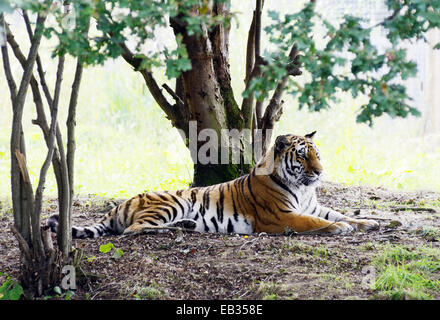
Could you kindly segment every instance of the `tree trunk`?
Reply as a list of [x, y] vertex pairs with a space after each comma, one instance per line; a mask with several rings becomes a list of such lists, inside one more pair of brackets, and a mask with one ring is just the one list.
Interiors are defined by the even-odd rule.
[[[202, 11], [208, 16], [230, 18], [229, 1], [224, 2], [208, 2], [201, 11], [196, 5], [188, 11], [188, 7], [180, 11], [179, 15], [170, 18], [170, 24], [176, 36], [185, 47], [191, 63], [191, 69], [182, 73], [176, 80], [175, 92], [166, 84], [161, 85], [175, 101], [174, 105], [167, 100], [152, 75], [151, 70], [141, 68], [143, 59], [132, 53], [125, 43], [119, 43], [123, 57], [134, 69], [142, 74], [151, 94], [175, 127], [184, 132], [185, 142], [190, 151], [194, 164], [194, 174], [192, 186], [205, 186], [229, 181], [249, 172], [254, 163], [259, 160], [254, 154], [255, 147], [263, 152], [270, 141], [270, 132], [257, 135], [257, 139], [252, 135], [253, 129], [265, 128], [270, 131], [282, 112], [280, 99], [284, 89], [287, 77], [281, 81], [265, 113], [262, 101], [254, 101], [253, 95], [243, 100], [241, 108], [237, 105], [231, 83], [228, 42], [229, 38], [230, 24], [227, 20], [212, 27], [200, 24], [201, 33], [188, 32], [186, 16], [195, 17]], [[248, 34], [245, 83], [247, 87], [254, 78], [260, 75], [260, 66], [268, 63], [260, 56], [261, 14], [264, 1], [256, 0], [256, 8]], [[224, 152], [231, 139], [225, 130], [235, 130], [241, 133], [239, 145]], [[237, 153], [238, 148], [240, 161], [232, 161]], [[191, 130], [194, 123], [196, 128], [195, 133]], [[291, 56], [296, 58], [296, 49]]]
[[[184, 92], [183, 96], [189, 112], [188, 122], [193, 121], [197, 124], [197, 136], [189, 135], [189, 147], [194, 163], [194, 176], [192, 186], [203, 186], [216, 184], [234, 179], [241, 175], [248, 173], [251, 165], [242, 163], [234, 163], [230, 161], [222, 161], [222, 153], [229, 142], [224, 130], [243, 130], [245, 123], [235, 98], [231, 84], [230, 69], [228, 53], [229, 26], [221, 24], [210, 30], [204, 29], [201, 35], [188, 35], [185, 26], [179, 18], [171, 19], [171, 25], [176, 35], [182, 37], [182, 42], [185, 46], [192, 65], [191, 70], [184, 72], [179, 80], [183, 85], [183, 89], [176, 86], [176, 91]], [[213, 15], [229, 15], [227, 3], [215, 3], [211, 9]], [[211, 140], [205, 141], [204, 130], [208, 130], [217, 137], [216, 141]], [[212, 147], [207, 154], [201, 152], [205, 143], [209, 143]], [[231, 160], [233, 154], [230, 148], [223, 159]], [[199, 157], [204, 155], [209, 158], [209, 162]]]

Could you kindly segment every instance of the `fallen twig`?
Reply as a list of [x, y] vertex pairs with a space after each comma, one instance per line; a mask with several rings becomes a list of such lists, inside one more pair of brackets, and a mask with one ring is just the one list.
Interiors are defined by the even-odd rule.
[[408, 211], [406, 210], [415, 211], [422, 211], [434, 213], [438, 212], [436, 210], [432, 208], [416, 207], [396, 207], [389, 209], [394, 212], [401, 211]]

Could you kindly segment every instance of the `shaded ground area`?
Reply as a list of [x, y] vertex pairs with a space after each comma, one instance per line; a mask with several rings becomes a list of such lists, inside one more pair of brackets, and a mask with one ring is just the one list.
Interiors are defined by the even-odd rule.
[[[440, 263], [438, 259], [440, 232], [440, 194], [432, 192], [396, 192], [379, 188], [361, 187], [351, 187], [325, 182], [319, 190], [320, 202], [349, 216], [375, 219], [380, 222], [380, 230], [367, 233], [359, 232], [345, 236], [290, 235], [276, 236], [257, 234], [251, 236], [189, 233], [175, 231], [159, 234], [146, 234], [128, 237], [114, 236], [91, 240], [74, 240], [74, 245], [77, 249], [78, 287], [72, 299], [360, 299], [383, 298], [429, 298], [440, 299]], [[8, 227], [12, 220], [9, 206], [2, 202], [0, 206], [0, 272], [7, 273], [14, 278], [18, 277], [20, 263], [18, 247]], [[117, 200], [89, 196], [76, 199], [74, 203], [74, 224], [85, 225], [98, 220]], [[385, 278], [383, 287], [377, 284], [393, 262], [392, 272], [411, 270], [417, 277], [418, 269], [414, 269], [416, 257], [422, 259], [428, 274], [419, 274], [424, 281], [420, 290], [399, 288], [398, 279], [388, 287]], [[50, 200], [45, 203], [45, 217], [58, 211], [56, 201]], [[100, 245], [112, 243], [113, 247], [108, 253], [99, 252]]]

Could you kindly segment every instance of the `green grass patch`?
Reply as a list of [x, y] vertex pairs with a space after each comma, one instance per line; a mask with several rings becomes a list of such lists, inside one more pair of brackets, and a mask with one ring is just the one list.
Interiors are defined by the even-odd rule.
[[372, 289], [377, 290], [379, 298], [398, 299], [438, 299], [440, 296], [440, 278], [439, 274], [440, 266], [440, 251], [436, 248], [426, 247], [386, 246], [382, 252], [373, 259], [373, 264], [377, 271], [376, 279], [372, 285]]

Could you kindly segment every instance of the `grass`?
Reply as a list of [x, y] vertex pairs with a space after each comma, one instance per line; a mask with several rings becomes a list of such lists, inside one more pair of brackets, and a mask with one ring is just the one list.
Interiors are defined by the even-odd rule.
[[135, 292], [137, 292], [133, 294], [133, 296], [136, 300], [153, 300], [164, 299], [167, 297], [166, 292], [160, 289], [155, 286], [147, 286], [145, 287], [139, 287], [135, 288]]
[[440, 229], [436, 227], [432, 226], [423, 226], [421, 230], [417, 233], [421, 236], [429, 241], [440, 241]]
[[437, 248], [427, 247], [408, 247], [400, 246], [388, 246], [373, 260], [373, 264], [378, 271], [376, 279], [372, 285], [372, 289], [377, 290], [379, 297], [394, 299], [438, 299], [440, 296], [440, 279], [439, 275], [440, 267], [440, 252]]
[[266, 282], [264, 281], [257, 281], [253, 286], [251, 290], [253, 290], [255, 295], [255, 299], [268, 300], [281, 300], [281, 299], [285, 300], [294, 299], [296, 295], [294, 291], [289, 286], [271, 281]]

